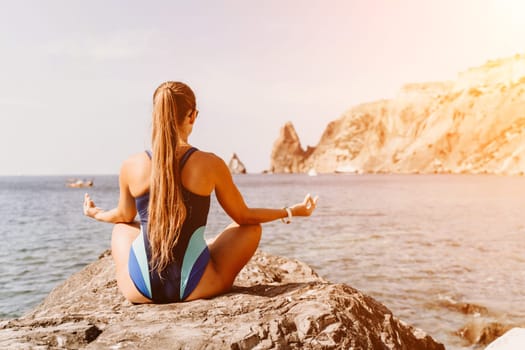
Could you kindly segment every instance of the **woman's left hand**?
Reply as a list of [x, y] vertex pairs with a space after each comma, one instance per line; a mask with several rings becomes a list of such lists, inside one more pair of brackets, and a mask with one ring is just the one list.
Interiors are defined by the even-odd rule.
[[83, 209], [84, 215], [93, 218], [99, 213], [103, 211], [101, 208], [96, 207], [94, 202], [91, 199], [88, 193], [86, 193], [84, 197]]
[[318, 199], [318, 195], [314, 198], [309, 194], [307, 194], [303, 202], [295, 205], [290, 208], [293, 216], [310, 216], [315, 209], [317, 204]]

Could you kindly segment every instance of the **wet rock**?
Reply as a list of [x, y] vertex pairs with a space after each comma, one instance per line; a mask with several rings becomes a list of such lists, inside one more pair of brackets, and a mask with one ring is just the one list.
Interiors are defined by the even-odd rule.
[[465, 302], [460, 302], [450, 299], [444, 299], [439, 301], [438, 305], [441, 307], [467, 315], [480, 315], [485, 316], [489, 313], [487, 308], [483, 306]]
[[125, 300], [117, 290], [111, 256], [104, 254], [98, 260], [72, 276], [50, 293], [41, 305], [21, 318], [0, 322], [0, 349], [41, 349], [64, 348], [79, 349], [122, 348], [159, 349], [173, 348], [290, 349], [444, 349], [443, 345], [436, 342], [422, 331], [407, 325], [398, 319], [382, 304], [347, 285], [330, 283], [317, 275], [310, 267], [298, 261], [258, 252], [239, 275], [231, 292], [213, 299], [162, 305], [133, 305]]
[[504, 334], [509, 330], [514, 327], [513, 325], [503, 324], [499, 322], [488, 320], [481, 318], [475, 318], [456, 333], [465, 340], [467, 345], [486, 345], [493, 341]]

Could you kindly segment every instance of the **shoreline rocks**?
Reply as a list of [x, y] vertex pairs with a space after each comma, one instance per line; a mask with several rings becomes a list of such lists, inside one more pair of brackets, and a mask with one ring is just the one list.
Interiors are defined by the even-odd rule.
[[505, 324], [495, 321], [478, 318], [474, 318], [463, 327], [457, 331], [457, 335], [466, 341], [468, 345], [480, 346], [484, 346], [498, 339], [515, 326], [507, 324]]
[[117, 290], [112, 259], [109, 253], [105, 253], [98, 260], [72, 276], [52, 291], [44, 301], [32, 311], [20, 318], [0, 322], [0, 349], [51, 349], [58, 348], [81, 349], [111, 348], [116, 349], [135, 348], [146, 349], [179, 348], [284, 349], [349, 349], [444, 349], [443, 345], [438, 343], [422, 331], [414, 328], [397, 319], [386, 307], [375, 300], [344, 284], [333, 284], [319, 277], [310, 267], [299, 261], [258, 252], [239, 275], [231, 292], [213, 299], [162, 305], [133, 305], [125, 300]]

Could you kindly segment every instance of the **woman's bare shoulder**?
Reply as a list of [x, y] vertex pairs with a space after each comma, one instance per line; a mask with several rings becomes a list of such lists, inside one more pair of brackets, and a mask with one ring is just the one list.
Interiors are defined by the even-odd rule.
[[120, 173], [120, 178], [121, 184], [128, 187], [131, 195], [135, 197], [145, 192], [149, 185], [151, 166], [148, 155], [144, 152], [137, 153], [130, 156], [122, 162]]
[[122, 168], [126, 167], [127, 168], [135, 166], [140, 166], [145, 164], [149, 162], [149, 158], [145, 151], [142, 152], [134, 154], [125, 159], [122, 163]]
[[220, 164], [225, 162], [220, 157], [215, 154], [211, 152], [201, 151], [200, 150], [196, 152], [194, 156], [199, 163], [206, 166], [215, 167], [220, 166]]
[[144, 179], [149, 178], [149, 173], [151, 168], [151, 163], [148, 156], [145, 152], [141, 152], [132, 155], [123, 161], [120, 170], [120, 176], [127, 179], [128, 183], [133, 184], [137, 182], [142, 183]]
[[211, 183], [215, 184], [218, 182], [222, 182], [224, 177], [229, 174], [228, 167], [222, 158], [215, 154], [211, 152], [198, 151], [200, 152], [195, 152], [195, 163], [203, 177], [207, 178]]

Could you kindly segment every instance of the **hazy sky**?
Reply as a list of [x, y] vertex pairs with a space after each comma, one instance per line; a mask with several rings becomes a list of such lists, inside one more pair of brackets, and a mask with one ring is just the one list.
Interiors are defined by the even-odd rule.
[[259, 172], [269, 167], [271, 149], [282, 125], [288, 120], [294, 123], [304, 146], [317, 143], [326, 125], [352, 106], [364, 102], [394, 96], [403, 83], [454, 79], [458, 72], [493, 59], [525, 52], [525, 2], [518, 0], [449, 0], [245, 1], [2, 1], [0, 20], [0, 174], [74, 174], [117, 173], [123, 160], [130, 155], [149, 147], [152, 92], [164, 80], [177, 80], [187, 82], [196, 92], [200, 113], [190, 142], [201, 149], [214, 152], [228, 161], [233, 151], [237, 153], [250, 172]]

